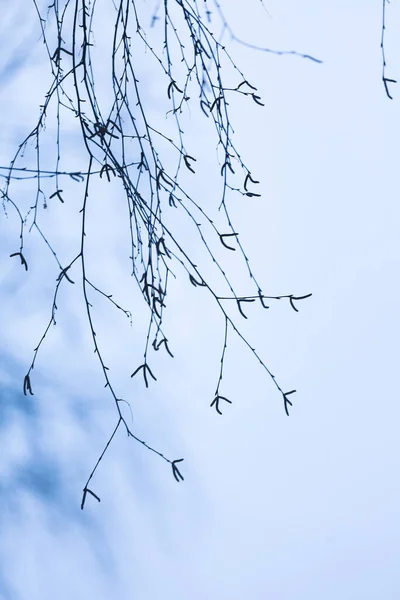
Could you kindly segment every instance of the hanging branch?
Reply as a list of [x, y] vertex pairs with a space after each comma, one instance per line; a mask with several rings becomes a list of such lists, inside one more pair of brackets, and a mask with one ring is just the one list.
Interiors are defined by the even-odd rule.
[[382, 58], [382, 80], [386, 94], [389, 99], [393, 99], [388, 84], [393, 83], [397, 83], [397, 81], [386, 76], [386, 68], [387, 66], [385, 54], [385, 44], [386, 22], [386, 4], [389, 3], [389, 0], [382, 0], [382, 16], [381, 39], [381, 45], [380, 43]]
[[[211, 28], [215, 14], [221, 28], [229, 33], [233, 41], [243, 43], [229, 27], [219, 2], [213, 1], [214, 13], [204, 0], [164, 0], [153, 14], [148, 28], [142, 26], [144, 5], [137, 0], [114, 0], [114, 21], [101, 22], [103, 27], [112, 27], [111, 58], [111, 104], [99, 100], [98, 92], [95, 25], [101, 4], [87, 0], [54, 0], [43, 15], [36, 0], [32, 0], [39, 19], [39, 25], [52, 79], [40, 109], [39, 120], [18, 147], [8, 167], [0, 166], [0, 175], [4, 180], [2, 198], [4, 210], [15, 210], [20, 221], [19, 251], [13, 253], [28, 270], [24, 249], [24, 232], [37, 231], [59, 267], [48, 324], [40, 338], [24, 381], [24, 393], [32, 395], [31, 377], [39, 353], [52, 325], [56, 325], [57, 297], [63, 284], [80, 284], [88, 328], [104, 382], [117, 411], [117, 422], [83, 489], [82, 510], [89, 495], [101, 501], [89, 486], [100, 463], [121, 426], [129, 436], [171, 465], [173, 477], [178, 481], [184, 479], [177, 465], [184, 459], [170, 460], [151, 445], [135, 436], [122, 413], [120, 405], [127, 402], [119, 397], [105, 360], [101, 340], [96, 336], [92, 297], [101, 296], [132, 321], [132, 314], [96, 284], [86, 260], [90, 214], [89, 206], [96, 205], [91, 183], [97, 180], [107, 187], [113, 180], [124, 196], [128, 217], [125, 225], [131, 239], [126, 252], [130, 259], [131, 271], [148, 312], [147, 332], [143, 341], [143, 358], [139, 366], [133, 366], [132, 378], [141, 372], [147, 389], [150, 378], [157, 381], [149, 365], [149, 352], [163, 349], [173, 359], [164, 328], [164, 314], [170, 276], [176, 278], [175, 268], [183, 272], [193, 286], [211, 297], [224, 322], [224, 338], [216, 390], [211, 405], [220, 416], [222, 402], [232, 404], [231, 400], [220, 394], [228, 342], [228, 331], [237, 336], [265, 371], [283, 397], [286, 414], [291, 401], [287, 397], [295, 391], [285, 392], [225, 307], [225, 301], [235, 300], [240, 317], [248, 318], [244, 305], [258, 301], [267, 309], [266, 300], [287, 299], [297, 313], [296, 303], [312, 295], [264, 295], [230, 216], [228, 205], [230, 197], [260, 198], [256, 185], [260, 183], [252, 174], [235, 146], [229, 108], [230, 99], [235, 96], [251, 103], [251, 110], [262, 110], [264, 103], [256, 87], [250, 83]], [[202, 199], [184, 187], [185, 173], [194, 178], [201, 165], [201, 153], [196, 151], [195, 140], [185, 139], [183, 120], [190, 111], [196, 111], [209, 129], [220, 158], [221, 192], [214, 211], [220, 210], [224, 224], [220, 230]], [[66, 179], [82, 187], [80, 214], [80, 247], [71, 249], [67, 266], [58, 259], [57, 245], [63, 232], [62, 227], [47, 237], [41, 226], [43, 212], [51, 202], [63, 209], [69, 202]], [[141, 53], [157, 69], [167, 118], [174, 124], [174, 135], [155, 126], [140, 80]], [[82, 148], [87, 156], [87, 167], [80, 170], [67, 169], [61, 149], [65, 116], [72, 116], [79, 129]], [[214, 241], [219, 239], [224, 253], [234, 251], [247, 272], [252, 291], [247, 295], [238, 295], [224, 266], [212, 249]], [[32, 180], [36, 188], [29, 209], [24, 215], [16, 198], [15, 187], [22, 180]], [[196, 265], [185, 245], [188, 234], [196, 237], [205, 249], [209, 262], [205, 269]], [[45, 128], [55, 117], [55, 169], [48, 168], [49, 153], [42, 150]], [[224, 291], [217, 291], [209, 282], [207, 268], [218, 272]], [[175, 210], [188, 218], [187, 231], [180, 231], [172, 216]], [[262, 48], [266, 53], [289, 54], [321, 62], [308, 54]], [[33, 161], [28, 153], [32, 147], [34, 151]]]

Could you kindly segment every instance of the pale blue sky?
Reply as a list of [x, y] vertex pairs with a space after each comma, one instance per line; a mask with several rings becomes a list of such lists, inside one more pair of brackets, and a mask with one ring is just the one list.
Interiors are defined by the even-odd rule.
[[[13, 600], [84, 599], [265, 600], [397, 600], [400, 596], [400, 529], [398, 347], [399, 249], [398, 161], [400, 140], [399, 90], [393, 86], [393, 102], [386, 98], [381, 81], [380, 2], [268, 2], [269, 18], [255, 2], [230, 2], [229, 18], [238, 35], [262, 45], [312, 54], [323, 61], [321, 65], [291, 56], [278, 57], [232, 45], [232, 53], [265, 100], [265, 109], [232, 102], [237, 144], [261, 184], [262, 198], [231, 202], [234, 221], [240, 224], [240, 236], [267, 294], [314, 293], [312, 299], [302, 302], [297, 315], [282, 300], [267, 311], [251, 307], [244, 330], [286, 389], [297, 389], [290, 418], [285, 417], [280, 396], [243, 347], [233, 340], [227, 360], [226, 395], [234, 401], [221, 418], [208, 407], [214, 392], [222, 337], [221, 320], [199, 291], [179, 283], [171, 290], [169, 325], [175, 360], [157, 360], [158, 382], [146, 392], [140, 381], [129, 380], [131, 365], [141, 353], [119, 317], [108, 312], [113, 335], [103, 330], [123, 395], [131, 397], [136, 433], [173, 457], [184, 456], [185, 482], [177, 485], [166, 465], [120, 434], [95, 479], [94, 488], [101, 498], [80, 511], [81, 490], [115, 420], [113, 409], [103, 391], [87, 334], [79, 293], [66, 292], [60, 300], [60, 317], [35, 371], [35, 397], [25, 399], [20, 386], [34, 347], [46, 321], [51, 300], [48, 253], [32, 236], [29, 273], [7, 256], [15, 250], [16, 221], [0, 217], [1, 350], [0, 467], [0, 597]], [[33, 124], [46, 82], [38, 43], [35, 52], [13, 72], [6, 71], [0, 92], [1, 164], [7, 164], [12, 149]], [[108, 195], [99, 198], [98, 228], [107, 218], [110, 246], [97, 265], [99, 272], [113, 268], [112, 279], [117, 287], [124, 277], [117, 245], [119, 223]], [[394, 1], [388, 8], [387, 53], [389, 77], [400, 80], [400, 9]], [[11, 50], [3, 65], [18, 55], [18, 44], [8, 46], [11, 24], [31, 44], [32, 31], [29, 11], [16, 21], [12, 8], [0, 27], [2, 46]], [[209, 203], [214, 183], [199, 176], [197, 194]], [[194, 115], [191, 124], [202, 149], [207, 131]], [[65, 142], [66, 152], [79, 159], [73, 134]], [[157, 84], [149, 78], [150, 99], [157, 110]], [[73, 236], [67, 232], [59, 242], [61, 252], [67, 252]], [[132, 306], [130, 287], [120, 289], [123, 300]], [[173, 305], [186, 292], [191, 303]], [[58, 216], [53, 212], [45, 223], [49, 227]], [[71, 196], [80, 188], [68, 186]]]

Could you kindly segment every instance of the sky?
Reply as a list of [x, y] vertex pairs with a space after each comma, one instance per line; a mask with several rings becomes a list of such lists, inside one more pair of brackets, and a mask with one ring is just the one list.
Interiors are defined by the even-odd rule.
[[[143, 351], [138, 339], [143, 314], [125, 268], [119, 242], [123, 225], [115, 184], [98, 185], [93, 221], [99, 236], [91, 257], [91, 269], [133, 313], [133, 326], [105, 304], [96, 303], [98, 328], [120, 393], [131, 402], [134, 433], [172, 458], [182, 458], [184, 482], [176, 483], [168, 465], [119, 432], [92, 482], [100, 503], [91, 497], [80, 511], [82, 488], [115, 424], [115, 409], [105, 391], [91, 345], [79, 289], [65, 288], [59, 299], [57, 325], [50, 333], [32, 376], [35, 396], [23, 396], [22, 381], [49, 316], [57, 270], [47, 249], [33, 230], [27, 247], [28, 273], [11, 254], [18, 248], [18, 224], [12, 213], [0, 216], [0, 598], [7, 600], [91, 598], [202, 600], [249, 598], [283, 600], [397, 600], [400, 595], [400, 529], [398, 347], [399, 248], [398, 163], [400, 139], [400, 115], [397, 85], [392, 85], [393, 100], [387, 99], [381, 80], [381, 2], [364, 1], [325, 3], [310, 1], [265, 2], [268, 14], [257, 0], [247, 3], [221, 2], [235, 35], [256, 45], [308, 54], [320, 59], [321, 63], [291, 55], [280, 56], [251, 49], [224, 37], [232, 56], [258, 90], [265, 107], [231, 100], [236, 145], [260, 183], [261, 198], [232, 199], [231, 213], [265, 294], [314, 294], [293, 311], [285, 300], [271, 302], [268, 312], [250, 304], [241, 328], [286, 390], [297, 389], [288, 419], [273, 383], [240, 341], [232, 337], [228, 347], [223, 393], [233, 401], [220, 417], [210, 406], [218, 373], [224, 323], [208, 298], [179, 277], [171, 288], [166, 321], [175, 359], [153, 357], [158, 380], [148, 388], [130, 376]], [[6, 8], [1, 22], [0, 97], [0, 165], [8, 165], [14, 149], [32, 128], [49, 81], [33, 8], [18, 10], [18, 2]], [[217, 179], [206, 174], [216, 155], [204, 121], [195, 112], [185, 121], [202, 163], [193, 185], [198, 198], [208, 207], [216, 204]], [[62, 182], [71, 199], [67, 207], [51, 205], [42, 222], [49, 232], [55, 232], [63, 261], [74, 242], [82, 189], [76, 182]], [[386, 55], [388, 77], [400, 79], [399, 45], [400, 11], [397, 2], [387, 5]], [[166, 90], [143, 68], [151, 115], [161, 123], [166, 115], [158, 109]], [[73, 168], [80, 169], [84, 156], [72, 125], [63, 138], [63, 149]], [[246, 290], [248, 282], [230, 255], [227, 260], [240, 289]], [[28, 184], [13, 187], [19, 202], [30, 204]], [[51, 159], [53, 129], [50, 122], [43, 153]], [[197, 250], [184, 222], [176, 219], [189, 248]]]

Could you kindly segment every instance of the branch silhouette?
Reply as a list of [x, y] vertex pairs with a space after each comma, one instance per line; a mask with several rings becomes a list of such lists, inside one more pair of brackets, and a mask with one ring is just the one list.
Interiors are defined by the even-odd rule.
[[[128, 401], [120, 398], [105, 358], [105, 344], [96, 334], [93, 300], [96, 296], [105, 298], [113, 308], [125, 314], [132, 326], [132, 313], [96, 284], [87, 259], [87, 244], [92, 235], [90, 225], [95, 204], [94, 182], [119, 186], [126, 207], [126, 228], [130, 241], [125, 253], [129, 256], [131, 275], [137, 284], [141, 299], [148, 311], [147, 334], [136, 342], [143, 345], [143, 362], [131, 373], [131, 379], [141, 371], [147, 389], [150, 379], [157, 380], [149, 366], [149, 353], [164, 348], [169, 357], [173, 359], [164, 325], [169, 279], [177, 277], [173, 271], [178, 268], [195, 288], [211, 297], [223, 323], [224, 335], [216, 390], [211, 405], [222, 416], [221, 402], [233, 403], [220, 393], [229, 336], [235, 335], [259, 363], [283, 397], [285, 413], [292, 404], [288, 397], [294, 390], [284, 393], [282, 387], [226, 308], [226, 301], [235, 300], [240, 317], [247, 319], [251, 311], [246, 307], [258, 300], [264, 308], [269, 308], [265, 301], [287, 299], [292, 309], [298, 313], [297, 303], [312, 295], [264, 295], [230, 215], [228, 203], [231, 197], [258, 199], [261, 194], [254, 191], [259, 183], [242, 158], [235, 144], [229, 106], [233, 95], [250, 104], [252, 110], [263, 110], [264, 103], [259, 92], [240, 69], [216, 32], [228, 33], [232, 41], [273, 54], [300, 57], [317, 63], [322, 62], [308, 54], [259, 48], [238, 38], [228, 24], [219, 2], [213, 1], [213, 12], [203, 0], [164, 0], [151, 16], [150, 25], [143, 25], [147, 17], [143, 3], [133, 0], [114, 0], [114, 21], [98, 21], [111, 30], [111, 68], [110, 103], [105, 102], [98, 93], [96, 35], [100, 3], [83, 0], [55, 0], [42, 15], [36, 0], [32, 0], [38, 16], [38, 23], [51, 77], [36, 124], [19, 145], [8, 166], [0, 166], [0, 176], [4, 181], [2, 196], [4, 210], [15, 210], [19, 224], [19, 250], [10, 255], [19, 259], [27, 272], [28, 266], [24, 253], [26, 233], [36, 230], [59, 268], [48, 324], [38, 343], [23, 384], [24, 395], [33, 395], [31, 378], [40, 350], [56, 320], [58, 292], [65, 283], [80, 285], [88, 327], [102, 378], [117, 412], [117, 422], [84, 487], [81, 506], [83, 510], [88, 495], [100, 500], [89, 485], [100, 463], [122, 425], [129, 436], [171, 465], [173, 477], [179, 482], [184, 479], [177, 465], [184, 459], [170, 460], [154, 447], [136, 436], [122, 414], [120, 404]], [[203, 150], [184, 133], [184, 119], [191, 111], [204, 121], [210, 134], [211, 146], [217, 148], [220, 163], [221, 191], [214, 208], [188, 189], [186, 176], [194, 179], [201, 167]], [[52, 202], [64, 210], [71, 199], [65, 182], [72, 182], [80, 199], [79, 248], [71, 249], [67, 264], [59, 259], [58, 242], [63, 232], [62, 226], [49, 237], [42, 228], [43, 213]], [[165, 106], [165, 114], [174, 131], [159, 129], [146, 99], [145, 86], [140, 83], [141, 55], [159, 71], [160, 113]], [[215, 240], [220, 242], [222, 251], [236, 251], [237, 260], [247, 272], [250, 289], [249, 295], [238, 295], [223, 261], [213, 250]], [[86, 161], [79, 170], [69, 168], [63, 157], [61, 140], [72, 118], [77, 127]], [[188, 234], [198, 240], [205, 250], [209, 266], [202, 268], [197, 265], [186, 242]], [[18, 182], [30, 180], [35, 189], [28, 211], [23, 211], [18, 198]], [[43, 140], [50, 123], [54, 125], [53, 149], [54, 169], [48, 167], [49, 151], [43, 151]], [[223, 291], [215, 288], [206, 272], [209, 267], [220, 275]], [[174, 211], [188, 219], [187, 229], [181, 232]], [[214, 210], [224, 220], [220, 230], [214, 221]]]

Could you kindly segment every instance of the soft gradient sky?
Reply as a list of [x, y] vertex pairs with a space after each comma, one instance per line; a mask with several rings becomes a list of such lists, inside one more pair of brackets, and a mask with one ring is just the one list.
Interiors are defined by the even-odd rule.
[[[164, 463], [121, 434], [108, 453], [92, 485], [103, 501], [88, 500], [84, 511], [80, 511], [81, 489], [116, 420], [111, 402], [104, 393], [85, 324], [79, 292], [66, 291], [59, 304], [59, 319], [35, 369], [34, 397], [23, 397], [21, 384], [35, 346], [48, 318], [55, 270], [44, 247], [32, 234], [27, 275], [10, 253], [15, 251], [17, 221], [0, 216], [0, 597], [6, 600], [94, 599], [255, 600], [397, 600], [400, 596], [400, 489], [398, 368], [400, 325], [398, 313], [400, 252], [399, 221], [400, 89], [393, 85], [394, 101], [386, 98], [381, 80], [381, 2], [365, 1], [320, 3], [315, 0], [266, 3], [270, 18], [256, 1], [230, 1], [226, 12], [237, 35], [260, 45], [309, 53], [324, 61], [321, 65], [292, 56], [273, 56], [232, 44], [231, 52], [265, 101], [265, 109], [232, 102], [237, 145], [261, 182], [262, 199], [232, 203], [233, 220], [240, 225], [240, 236], [266, 294], [313, 293], [296, 314], [281, 300], [265, 312], [252, 306], [244, 330], [286, 389], [297, 389], [290, 418], [285, 416], [280, 395], [238, 341], [232, 340], [227, 360], [226, 395], [234, 401], [220, 418], [209, 406], [214, 392], [223, 333], [219, 316], [197, 289], [179, 283], [172, 287], [168, 323], [175, 361], [157, 357], [158, 383], [145, 390], [141, 381], [128, 378], [143, 348], [136, 348], [128, 325], [105, 306], [97, 308], [111, 326], [101, 331], [123, 394], [131, 399], [136, 433], [172, 457], [184, 457], [185, 482], [177, 485]], [[0, 164], [7, 164], [15, 147], [32, 127], [48, 81], [31, 3], [16, 2], [6, 6], [0, 26], [2, 52], [0, 62]], [[107, 192], [99, 201], [97, 226], [110, 244], [98, 264], [98, 274], [108, 271], [125, 304], [137, 311], [129, 286], [120, 286], [124, 273], [116, 240], [120, 225]], [[400, 79], [400, 10], [397, 2], [388, 5], [387, 52], [389, 78]], [[63, 254], [74, 240], [71, 220], [63, 238], [57, 241]], [[65, 152], [80, 163], [73, 132], [65, 140]], [[194, 116], [192, 126], [202, 147], [207, 132]], [[197, 180], [199, 197], [210, 200], [210, 182]], [[158, 87], [149, 77], [149, 94], [156, 117]], [[56, 208], [44, 224], [49, 228], [61, 215]]]

